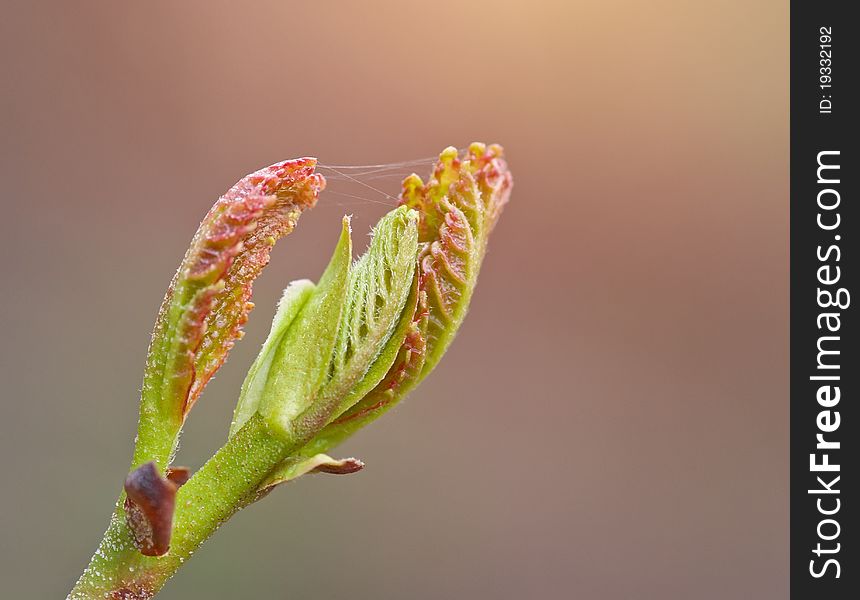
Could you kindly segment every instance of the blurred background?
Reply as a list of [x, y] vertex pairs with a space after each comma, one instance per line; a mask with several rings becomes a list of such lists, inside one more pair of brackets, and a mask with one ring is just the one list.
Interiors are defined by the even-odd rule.
[[[101, 537], [130, 460], [145, 353], [156, 309], [197, 224], [215, 199], [244, 174], [281, 159], [311, 154], [332, 165], [379, 164], [422, 158], [476, 140], [503, 143], [515, 178], [514, 195], [494, 233], [468, 320], [439, 368], [401, 407], [350, 441], [338, 454], [362, 457], [367, 469], [350, 477], [314, 476], [286, 486], [226, 524], [164, 590], [162, 598], [388, 598], [779, 599], [788, 595], [788, 6], [775, 1], [360, 2], [6, 2], [0, 24], [2, 218], [0, 222], [0, 370], [2, 482], [0, 568], [4, 598], [61, 598], [72, 587]], [[292, 278], [318, 277], [334, 245], [342, 213], [353, 213], [357, 251], [365, 245], [364, 233], [389, 206], [405, 168], [393, 175], [347, 189], [340, 181], [278, 246], [255, 290], [256, 307], [243, 340], [191, 414], [177, 462], [196, 468], [223, 442], [242, 378], [267, 332], [280, 291]]]

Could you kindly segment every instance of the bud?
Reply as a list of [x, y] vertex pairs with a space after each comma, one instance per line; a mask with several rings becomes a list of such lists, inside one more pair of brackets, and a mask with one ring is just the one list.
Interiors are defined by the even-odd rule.
[[367, 251], [353, 264], [349, 219], [343, 219], [341, 234], [330, 262], [317, 285], [305, 279], [291, 283], [282, 296], [269, 334], [242, 387], [227, 441], [193, 476], [181, 468], [168, 469], [186, 415], [239, 336], [251, 307], [251, 285], [268, 261], [274, 241], [291, 231], [303, 209], [313, 206], [325, 182], [314, 170], [315, 159], [299, 159], [276, 164], [244, 178], [217, 202], [201, 224], [162, 304], [149, 348], [133, 464], [109, 528], [91, 562], [69, 598], [151, 597], [207, 537], [242, 507], [262, 497], [279, 484], [313, 472], [347, 474], [363, 468], [361, 460], [331, 458], [326, 452], [391, 408], [431, 372], [452, 341], [468, 309], [490, 233], [510, 193], [512, 180], [499, 147], [473, 143], [462, 158], [453, 147], [443, 151], [427, 184], [414, 174], [404, 181], [400, 205], [379, 221]]
[[406, 332], [402, 324], [404, 311], [410, 319], [416, 303], [409, 304], [418, 253], [418, 213], [401, 206], [387, 214], [377, 225], [367, 252], [352, 265], [349, 219], [344, 217], [341, 236], [331, 260], [318, 285], [305, 281], [294, 282], [285, 291], [268, 337], [244, 382], [230, 432], [231, 437], [258, 411], [271, 427], [288, 443], [299, 447], [311, 439], [332, 417], [357, 401], [383, 377], [395, 355], [382, 352], [390, 344], [400, 345]]
[[300, 464], [302, 460], [312, 464], [328, 451], [380, 416], [403, 398], [431, 372], [451, 343], [466, 314], [486, 250], [489, 236], [510, 195], [512, 180], [500, 146], [473, 143], [463, 159], [452, 146], [441, 153], [430, 180], [426, 185], [415, 173], [404, 180], [400, 205], [417, 211], [419, 239], [418, 262], [412, 292], [397, 327], [398, 334], [391, 337], [370, 370], [375, 376], [364, 380], [367, 386], [357, 387], [330, 417], [325, 427], [269, 477], [267, 485], [279, 480], [287, 481], [309, 470]]

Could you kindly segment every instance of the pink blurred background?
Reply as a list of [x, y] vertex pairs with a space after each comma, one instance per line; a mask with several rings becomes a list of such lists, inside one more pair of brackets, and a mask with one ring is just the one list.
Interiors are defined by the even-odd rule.
[[[2, 293], [0, 299], [3, 487], [0, 579], [9, 598], [62, 598], [83, 569], [102, 534], [130, 459], [145, 351], [157, 306], [197, 224], [216, 197], [245, 173], [280, 159], [311, 154], [330, 164], [373, 164], [420, 158], [476, 139], [504, 144], [515, 179], [514, 196], [494, 234], [470, 315], [443, 363], [403, 406], [349, 442], [340, 453], [364, 458], [367, 469], [351, 477], [317, 476], [289, 485], [228, 523], [162, 592], [165, 599], [264, 597], [289, 598], [397, 598], [777, 599], [788, 597], [787, 405], [788, 337], [788, 3], [581, 0], [576, 2], [359, 2], [5, 3], [0, 26], [2, 149]], [[291, 278], [318, 276], [334, 243], [341, 213], [353, 213], [356, 245], [389, 204], [386, 197], [360, 186], [325, 196], [280, 245], [258, 286], [248, 334], [192, 413], [178, 462], [197, 468], [223, 442], [239, 385], [267, 330], [279, 292]], [[396, 195], [397, 178], [370, 183]]]

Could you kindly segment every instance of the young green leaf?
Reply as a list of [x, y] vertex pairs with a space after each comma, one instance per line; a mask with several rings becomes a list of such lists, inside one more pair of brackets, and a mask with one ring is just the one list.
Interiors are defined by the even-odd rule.
[[394, 354], [382, 352], [390, 340], [399, 347], [406, 333], [403, 327], [397, 327], [407, 306], [416, 266], [416, 257], [418, 249], [418, 213], [405, 207], [400, 207], [391, 211], [380, 220], [373, 232], [370, 246], [350, 270], [347, 297], [330, 366], [329, 378], [320, 393], [321, 402], [316, 405], [322, 410], [313, 410], [305, 416], [310, 427], [316, 424], [318, 430], [333, 416], [341, 413], [357, 401], [382, 378], [394, 359]]
[[[417, 212], [400, 206], [386, 215], [375, 228], [370, 246], [354, 265], [349, 265], [349, 231], [345, 229], [337, 250], [319, 286], [314, 289], [309, 282], [294, 284], [285, 292], [269, 336], [244, 382], [231, 429], [231, 436], [257, 411], [279, 411], [279, 427], [291, 430], [294, 437], [301, 431], [305, 442], [331, 419], [357, 401], [381, 380], [393, 361], [406, 333], [406, 328], [414, 310], [417, 285], [413, 285], [418, 245]], [[333, 326], [337, 328], [333, 343], [328, 342]]]
[[275, 352], [284, 335], [312, 294], [316, 287], [310, 280], [298, 280], [290, 283], [284, 291], [274, 318], [270, 332], [258, 356], [249, 370], [242, 386], [229, 433], [231, 437], [258, 409], [260, 396], [263, 390]]
[[[350, 270], [347, 296], [330, 365], [329, 378], [320, 390], [317, 401], [299, 418], [296, 427], [313, 434], [362, 398], [384, 378], [396, 358], [411, 327], [418, 296], [416, 269], [418, 214], [402, 206], [384, 216], [375, 228], [370, 246]], [[302, 449], [301, 458], [292, 457], [278, 467], [269, 479], [268, 487], [296, 477], [310, 469], [301, 462], [306, 458], [311, 462], [320, 456], [314, 457], [310, 446]]]
[[265, 381], [257, 401], [257, 409], [288, 444], [304, 440], [308, 435], [297, 418], [318, 403], [319, 392], [327, 378], [347, 293], [352, 249], [349, 218], [344, 217], [341, 235], [331, 260], [317, 286], [284, 332], [272, 356]]

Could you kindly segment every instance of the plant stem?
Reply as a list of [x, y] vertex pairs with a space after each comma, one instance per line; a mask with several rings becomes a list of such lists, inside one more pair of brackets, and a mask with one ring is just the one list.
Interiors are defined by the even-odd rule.
[[153, 597], [164, 584], [207, 538], [239, 508], [269, 472], [289, 455], [292, 446], [270, 432], [262, 418], [256, 414], [177, 492], [170, 550], [165, 555], [157, 557], [144, 556], [135, 547], [125, 520], [124, 493], [119, 498], [108, 529], [89, 565], [69, 595], [67, 600], [147, 600]]

